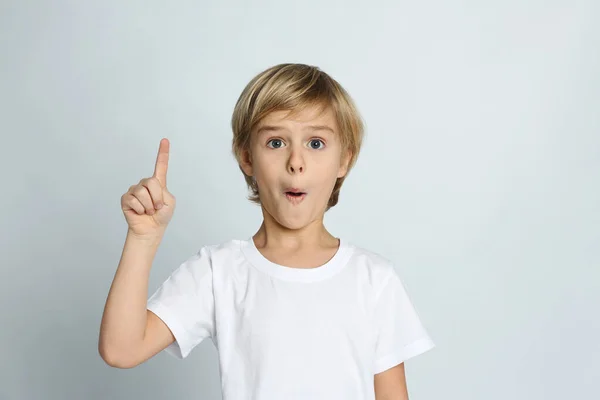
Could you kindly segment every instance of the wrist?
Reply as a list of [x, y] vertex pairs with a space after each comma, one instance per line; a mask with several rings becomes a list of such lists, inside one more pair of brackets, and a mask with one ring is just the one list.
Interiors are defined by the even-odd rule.
[[152, 234], [144, 235], [139, 234], [132, 231], [132, 230], [128, 229], [127, 234], [127, 240], [131, 240], [137, 242], [151, 246], [160, 244], [163, 237], [164, 231], [160, 231]]

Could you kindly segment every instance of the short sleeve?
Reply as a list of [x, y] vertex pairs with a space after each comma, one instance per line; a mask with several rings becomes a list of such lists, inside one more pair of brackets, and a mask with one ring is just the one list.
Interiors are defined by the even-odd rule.
[[384, 371], [433, 348], [435, 345], [426, 331], [408, 294], [403, 283], [398, 275], [394, 270], [387, 280], [376, 301], [375, 320], [377, 331], [374, 372], [376, 374]]
[[184, 262], [173, 272], [149, 298], [147, 302], [147, 308], [159, 317], [169, 328], [176, 340], [165, 349], [170, 354], [180, 359], [187, 357], [193, 348], [206, 338], [214, 336], [215, 319], [214, 312], [213, 277], [210, 256], [205, 247]]

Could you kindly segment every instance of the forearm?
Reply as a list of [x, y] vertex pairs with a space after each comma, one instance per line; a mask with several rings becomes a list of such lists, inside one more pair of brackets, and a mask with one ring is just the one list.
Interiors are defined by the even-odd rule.
[[107, 298], [101, 323], [99, 341], [99, 351], [103, 358], [108, 359], [116, 357], [127, 357], [127, 353], [133, 351], [143, 340], [146, 327], [147, 315], [146, 308], [147, 304], [148, 286], [150, 270], [162, 237], [151, 238], [140, 238], [128, 232], [120, 261]]

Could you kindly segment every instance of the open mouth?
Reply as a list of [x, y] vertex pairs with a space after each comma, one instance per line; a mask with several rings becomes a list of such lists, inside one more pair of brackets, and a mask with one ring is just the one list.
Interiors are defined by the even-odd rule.
[[306, 196], [306, 192], [304, 192], [300, 189], [296, 188], [287, 188], [284, 193], [286, 197], [292, 204], [296, 205], [301, 203]]
[[300, 197], [305, 194], [307, 193], [305, 192], [304, 192], [302, 188], [294, 187], [287, 187], [284, 192], [287, 195], [291, 196]]

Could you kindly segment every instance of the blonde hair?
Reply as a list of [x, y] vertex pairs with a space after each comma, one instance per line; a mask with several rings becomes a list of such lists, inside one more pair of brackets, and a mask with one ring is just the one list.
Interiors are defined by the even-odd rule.
[[[327, 210], [337, 204], [341, 187], [346, 177], [356, 161], [362, 144], [364, 133], [364, 123], [351, 97], [339, 83], [317, 67], [304, 64], [286, 63], [270, 67], [253, 78], [243, 90], [235, 105], [231, 120], [233, 134], [232, 151], [239, 165], [245, 152], [250, 150], [250, 141], [252, 133], [261, 121], [271, 112], [282, 111], [299, 112], [309, 106], [320, 106], [323, 112], [329, 108], [333, 111], [339, 129], [343, 155], [350, 151], [351, 155], [346, 176], [337, 179], [328, 202]], [[246, 175], [240, 166], [250, 192], [247, 200], [260, 204], [258, 187], [253, 177]]]

